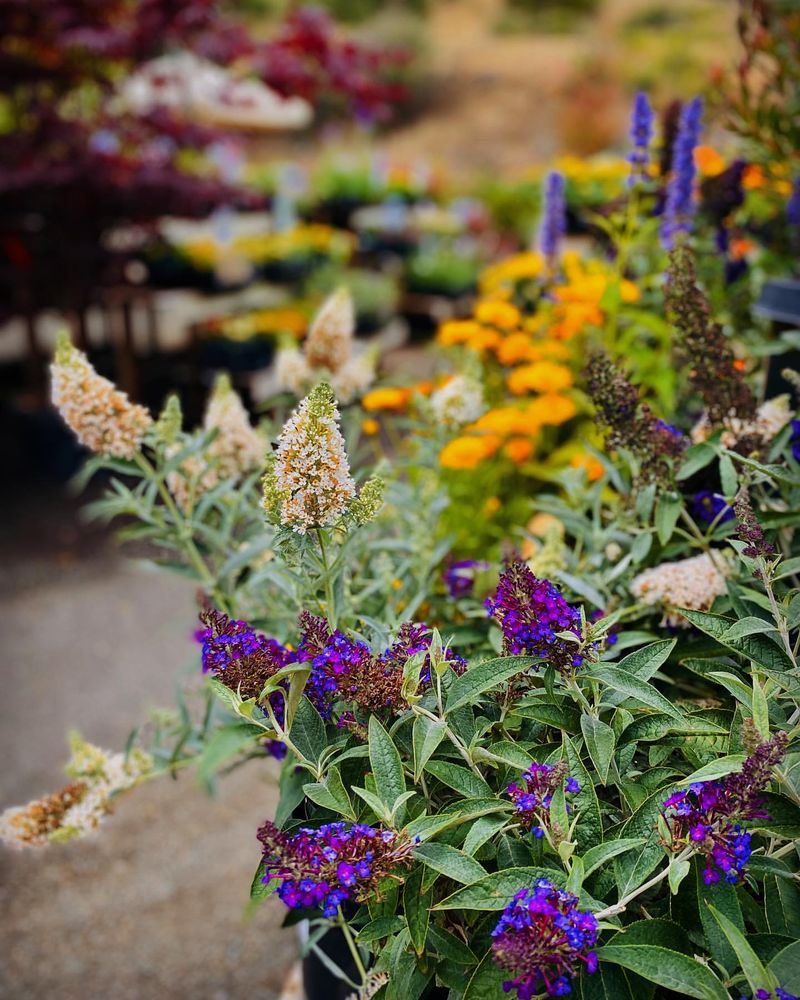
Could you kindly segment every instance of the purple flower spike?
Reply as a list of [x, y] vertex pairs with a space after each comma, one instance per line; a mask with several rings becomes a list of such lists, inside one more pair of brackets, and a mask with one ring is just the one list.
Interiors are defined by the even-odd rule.
[[539, 247], [542, 254], [550, 261], [554, 261], [558, 254], [560, 243], [566, 231], [565, 179], [563, 175], [556, 171], [551, 171], [546, 178], [544, 188], [544, 203], [539, 234]]
[[782, 732], [761, 745], [745, 761], [740, 771], [727, 775], [723, 779], [694, 783], [685, 790], [674, 793], [664, 802], [665, 816], [672, 829], [672, 849], [678, 851], [689, 844], [705, 857], [706, 865], [703, 872], [704, 884], [715, 884], [723, 878], [730, 884], [739, 883], [751, 853], [751, 835], [740, 826], [744, 821], [768, 818], [761, 794], [769, 782], [772, 769], [785, 756], [787, 739]]
[[598, 924], [592, 913], [578, 909], [578, 897], [568, 892], [559, 890], [542, 878], [532, 888], [519, 891], [506, 908], [492, 933], [492, 948], [494, 960], [500, 967], [513, 973], [515, 977], [503, 983], [504, 992], [516, 990], [518, 1000], [530, 1000], [544, 991], [549, 996], [562, 996], [571, 993], [571, 980], [579, 971], [582, 962], [590, 974], [597, 970], [597, 956], [592, 950], [598, 938]]
[[649, 159], [649, 149], [653, 136], [653, 126], [654, 114], [647, 95], [643, 92], [638, 92], [635, 96], [631, 120], [630, 137], [632, 141], [633, 148], [627, 159], [631, 165], [631, 173], [628, 180], [629, 186], [633, 186], [646, 178]]
[[565, 793], [573, 794], [580, 791], [580, 785], [574, 777], [566, 777], [566, 764], [562, 761], [554, 765], [534, 763], [522, 774], [519, 783], [512, 783], [507, 786], [507, 792], [511, 797], [522, 825], [531, 831], [538, 838], [544, 837], [544, 828], [549, 826], [549, 811], [553, 795], [563, 782]]
[[562, 673], [569, 674], [582, 664], [582, 657], [577, 653], [578, 645], [560, 637], [556, 633], [568, 631], [580, 638], [580, 616], [578, 610], [570, 606], [558, 590], [549, 580], [537, 578], [521, 559], [517, 558], [508, 562], [501, 576], [494, 598], [488, 598], [485, 603], [490, 615], [500, 624], [503, 632], [503, 655], [529, 655], [545, 660]]
[[399, 868], [410, 868], [413, 841], [402, 834], [362, 824], [330, 823], [317, 829], [303, 828], [290, 836], [268, 820], [257, 834], [263, 846], [265, 870], [262, 882], [278, 880], [280, 884], [274, 890], [288, 908], [320, 908], [325, 916], [335, 916], [341, 904], [349, 900], [360, 901], [377, 888], [379, 881]]
[[698, 97], [684, 105], [681, 115], [678, 134], [674, 144], [671, 175], [667, 188], [661, 231], [661, 240], [665, 249], [671, 249], [676, 235], [691, 232], [694, 209], [693, 191], [695, 174], [694, 150], [699, 141], [703, 108], [702, 99]]

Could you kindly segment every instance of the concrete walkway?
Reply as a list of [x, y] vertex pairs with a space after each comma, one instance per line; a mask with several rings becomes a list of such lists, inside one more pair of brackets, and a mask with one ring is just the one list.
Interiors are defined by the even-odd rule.
[[[125, 797], [97, 837], [68, 845], [21, 852], [0, 848], [0, 997], [16, 1000], [186, 1000], [275, 1000], [296, 954], [293, 932], [279, 930], [283, 907], [269, 901], [248, 921], [244, 915], [250, 881], [259, 859], [256, 827], [275, 811], [277, 768], [253, 763], [225, 780], [217, 800], [208, 799], [191, 773], [145, 786]], [[55, 497], [47, 504], [22, 505], [1, 519], [0, 542], [4, 552], [0, 589], [4, 597], [0, 644], [2, 695], [0, 702], [0, 808], [23, 803], [62, 784], [68, 728], [78, 728], [87, 739], [109, 749], [122, 748], [132, 725], [145, 720], [151, 707], [173, 705], [176, 682], [191, 684], [199, 664], [192, 638], [194, 610], [192, 585], [166, 574], [146, 571], [119, 556], [106, 535], [77, 531], [74, 508]]]

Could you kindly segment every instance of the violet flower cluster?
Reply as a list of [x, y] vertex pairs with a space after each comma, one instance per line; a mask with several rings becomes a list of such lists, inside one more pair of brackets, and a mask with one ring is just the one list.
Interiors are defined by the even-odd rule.
[[539, 234], [539, 248], [543, 256], [549, 260], [554, 261], [559, 251], [560, 242], [566, 231], [565, 179], [563, 175], [556, 171], [551, 171], [546, 177], [544, 187], [544, 203]]
[[789, 442], [791, 450], [792, 456], [796, 461], [800, 462], [800, 419], [794, 419], [791, 421], [790, 428], [791, 434]]
[[559, 591], [549, 580], [537, 578], [523, 560], [515, 558], [507, 562], [493, 598], [487, 598], [485, 605], [490, 615], [500, 624], [503, 634], [503, 655], [530, 655], [546, 661], [563, 674], [571, 673], [584, 662], [576, 643], [562, 637], [557, 633], [570, 632], [580, 639], [581, 633], [579, 611], [569, 605]]
[[676, 235], [690, 232], [692, 227], [692, 218], [694, 210], [693, 189], [695, 176], [694, 151], [699, 141], [703, 108], [702, 99], [698, 97], [684, 105], [681, 114], [678, 132], [674, 143], [670, 178], [667, 188], [661, 228], [661, 239], [665, 249], [671, 249]]
[[705, 489], [694, 494], [691, 499], [692, 512], [696, 520], [701, 521], [709, 525], [713, 523], [720, 524], [734, 519], [734, 511], [722, 495]]
[[580, 791], [580, 785], [574, 777], [566, 777], [567, 769], [563, 761], [554, 765], [535, 763], [522, 773], [520, 783], [510, 783], [507, 787], [507, 792], [510, 796], [523, 826], [530, 830], [538, 838], [543, 838], [549, 819], [549, 810], [554, 793], [563, 784], [566, 793], [574, 794]]
[[410, 867], [414, 842], [406, 836], [384, 828], [355, 823], [334, 822], [315, 829], [302, 828], [292, 835], [280, 829], [269, 820], [257, 831], [263, 850], [264, 874], [262, 880], [266, 885], [275, 879], [280, 883], [273, 889], [288, 908], [320, 908], [326, 917], [334, 917], [342, 903], [349, 901], [361, 901], [369, 894], [377, 892], [381, 880], [395, 873], [397, 869]]
[[530, 1000], [544, 989], [548, 996], [562, 996], [572, 992], [570, 981], [579, 971], [582, 962], [589, 973], [595, 973], [598, 963], [597, 956], [592, 950], [598, 938], [598, 923], [592, 913], [578, 909], [578, 897], [568, 892], [559, 890], [542, 878], [531, 888], [519, 891], [506, 908], [492, 933], [492, 957], [500, 967], [513, 973], [515, 977], [503, 983], [504, 992], [516, 989], [519, 1000]]
[[[200, 620], [205, 627], [196, 633], [196, 638], [202, 645], [202, 668], [204, 673], [210, 673], [245, 700], [252, 698], [258, 700], [265, 685], [278, 671], [296, 660], [296, 655], [274, 639], [257, 632], [245, 621], [231, 619], [213, 608], [200, 613]], [[279, 724], [284, 721], [284, 698], [280, 692], [274, 691], [267, 698]], [[264, 744], [267, 752], [278, 759], [283, 759], [286, 753], [285, 743], [277, 740], [269, 740]]]
[[632, 141], [633, 148], [627, 159], [632, 169], [627, 183], [631, 187], [646, 179], [649, 160], [649, 148], [652, 141], [654, 131], [653, 126], [654, 114], [647, 96], [644, 92], [639, 92], [635, 95], [629, 135]]
[[[781, 987], [777, 987], [774, 992], [766, 989], [757, 989], [753, 1000], [773, 1000], [773, 996], [777, 1000], [800, 1000], [797, 995], [791, 993]], [[739, 1000], [749, 1000], [747, 996], [742, 996]]]
[[[380, 654], [373, 653], [364, 641], [352, 639], [339, 630], [331, 633], [324, 620], [303, 611], [300, 617], [300, 626], [303, 633], [297, 659], [311, 664], [311, 673], [306, 690], [307, 695], [324, 719], [331, 719], [335, 701], [346, 702], [368, 713], [388, 715], [403, 711], [408, 706], [402, 694], [405, 664], [413, 656], [430, 650], [431, 631], [425, 624], [409, 622], [400, 627], [395, 642]], [[419, 681], [423, 687], [431, 682], [431, 662], [428, 654], [422, 663]], [[466, 668], [466, 662], [455, 654], [448, 654], [448, 660], [453, 670], [460, 675]]]
[[703, 876], [704, 884], [715, 884], [723, 875], [728, 883], [735, 884], [740, 880], [752, 852], [751, 835], [742, 826], [743, 822], [769, 818], [761, 794], [770, 780], [772, 768], [783, 758], [786, 748], [786, 733], [779, 733], [773, 739], [758, 746], [752, 755], [746, 759], [740, 771], [728, 775], [721, 779], [694, 783], [670, 796], [664, 803], [665, 817], [671, 826], [673, 851], [692, 845], [706, 860]]
[[443, 572], [443, 578], [449, 597], [455, 599], [469, 595], [474, 587], [476, 573], [488, 569], [490, 564], [484, 561], [471, 559], [466, 559], [449, 562]]

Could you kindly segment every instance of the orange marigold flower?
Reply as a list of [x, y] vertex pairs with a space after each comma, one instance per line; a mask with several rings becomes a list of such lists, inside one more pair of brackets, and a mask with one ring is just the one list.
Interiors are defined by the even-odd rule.
[[523, 361], [535, 361], [541, 358], [541, 351], [533, 343], [527, 334], [519, 332], [510, 334], [499, 343], [496, 350], [497, 357], [501, 364], [510, 366]]
[[528, 392], [557, 392], [571, 386], [573, 382], [572, 373], [566, 366], [549, 361], [540, 361], [517, 368], [509, 374], [507, 381], [510, 391], [516, 395], [522, 395]]
[[481, 462], [490, 457], [497, 451], [502, 442], [501, 437], [494, 435], [482, 436], [461, 436], [454, 439], [446, 445], [440, 454], [440, 463], [443, 468], [462, 470], [468, 470], [476, 468]]
[[475, 308], [475, 317], [478, 322], [498, 327], [504, 330], [512, 330], [519, 326], [521, 318], [520, 312], [513, 304], [496, 299], [480, 301]]
[[712, 147], [707, 145], [700, 145], [694, 148], [694, 162], [697, 169], [700, 174], [705, 177], [710, 177], [717, 176], [725, 170], [726, 164], [724, 157]]
[[485, 501], [483, 510], [485, 515], [489, 515], [490, 516], [498, 511], [502, 506], [501, 500], [496, 496], [491, 496]]
[[744, 238], [732, 240], [730, 246], [731, 255], [735, 261], [742, 259], [749, 253], [755, 249], [755, 243], [751, 240]]
[[478, 352], [482, 352], [495, 349], [501, 344], [501, 336], [496, 330], [485, 327], [480, 327], [469, 339], [466, 343], [469, 348]]
[[379, 433], [380, 427], [378, 421], [373, 418], [366, 418], [362, 423], [361, 427], [362, 433], [368, 436], [373, 436]]
[[529, 438], [515, 437], [507, 441], [503, 448], [504, 454], [516, 464], [522, 464], [530, 458], [534, 451], [534, 444]]
[[369, 412], [387, 411], [402, 412], [407, 406], [412, 394], [412, 389], [405, 387], [383, 387], [368, 392], [362, 399], [362, 406]]
[[466, 320], [451, 320], [444, 323], [439, 327], [436, 338], [438, 342], [445, 346], [452, 346], [468, 342], [480, 329], [480, 324], [471, 318]]
[[755, 190], [764, 187], [766, 179], [762, 168], [756, 164], [751, 164], [746, 167], [742, 176], [742, 185], [745, 190]]
[[538, 424], [533, 421], [526, 410], [515, 406], [507, 406], [493, 409], [482, 415], [470, 428], [474, 432], [494, 434], [504, 437], [515, 435], [530, 435], [538, 431]]
[[620, 292], [622, 301], [626, 303], [634, 303], [639, 301], [641, 297], [641, 292], [638, 286], [633, 282], [627, 279], [623, 279], [620, 284]]
[[601, 462], [592, 456], [587, 454], [577, 454], [572, 457], [570, 464], [573, 468], [585, 470], [589, 482], [594, 482], [601, 478], [604, 470]]
[[542, 425], [559, 425], [571, 419], [577, 413], [577, 408], [573, 400], [567, 396], [552, 393], [543, 395], [532, 401], [527, 408], [527, 412], [531, 420]]

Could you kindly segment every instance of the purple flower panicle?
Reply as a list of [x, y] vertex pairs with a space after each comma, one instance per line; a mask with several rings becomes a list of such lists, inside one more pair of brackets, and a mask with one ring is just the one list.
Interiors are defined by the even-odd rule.
[[[772, 990], [762, 989], [757, 989], [754, 1000], [773, 1000], [773, 996], [777, 1000], [800, 1000], [797, 996], [778, 986], [773, 994]], [[738, 1000], [749, 1000], [747, 996], [742, 996]]]
[[728, 504], [722, 495], [706, 490], [695, 493], [691, 498], [692, 510], [696, 519], [710, 525], [715, 522], [719, 524], [732, 520], [734, 516], [733, 508]]
[[671, 826], [673, 851], [680, 850], [687, 846], [693, 847], [707, 859], [703, 877], [705, 884], [715, 884], [723, 875], [727, 882], [734, 884], [740, 880], [752, 851], [750, 834], [741, 826], [743, 822], [768, 818], [761, 795], [770, 780], [772, 769], [785, 756], [787, 737], [782, 732], [760, 746], [745, 760], [740, 771], [728, 775], [721, 779], [694, 783], [670, 796], [664, 803], [665, 817]]
[[568, 892], [559, 890], [543, 878], [531, 888], [519, 891], [506, 908], [492, 933], [492, 948], [494, 960], [500, 967], [513, 973], [515, 977], [503, 983], [505, 993], [515, 989], [519, 1000], [530, 1000], [544, 990], [548, 996], [561, 996], [571, 993], [570, 981], [579, 971], [579, 963], [583, 963], [590, 974], [597, 970], [597, 956], [592, 950], [598, 938], [597, 919], [590, 912], [578, 910], [578, 897]]
[[537, 578], [522, 559], [515, 558], [507, 562], [494, 597], [486, 600], [485, 605], [490, 615], [500, 624], [503, 634], [503, 655], [530, 655], [547, 661], [565, 675], [582, 665], [583, 660], [575, 643], [559, 637], [557, 633], [568, 631], [580, 638], [580, 616], [578, 610], [570, 606], [558, 590], [549, 580]]
[[262, 881], [266, 884], [273, 880], [280, 880], [274, 891], [288, 908], [320, 908], [326, 917], [335, 916], [340, 905], [347, 901], [362, 901], [368, 894], [377, 892], [380, 880], [411, 864], [411, 853], [414, 843], [410, 838], [387, 829], [360, 824], [332, 823], [314, 829], [302, 828], [293, 835], [282, 831], [269, 820], [257, 832], [262, 845], [265, 871]]
[[474, 587], [476, 573], [489, 568], [490, 564], [484, 561], [471, 559], [452, 561], [444, 568], [443, 579], [450, 598], [455, 599], [469, 595]]
[[549, 810], [554, 792], [563, 784], [567, 793], [576, 793], [580, 791], [580, 785], [574, 777], [567, 777], [567, 767], [564, 761], [554, 765], [534, 763], [522, 774], [519, 782], [508, 784], [507, 791], [514, 803], [515, 811], [520, 818], [522, 825], [529, 829], [538, 839], [544, 836], [545, 828], [549, 823]]
[[670, 179], [667, 186], [666, 197], [661, 228], [661, 239], [665, 249], [671, 249], [676, 235], [691, 232], [694, 209], [693, 193], [695, 173], [694, 152], [700, 137], [703, 101], [698, 97], [684, 105], [681, 114], [678, 133], [674, 144]]
[[566, 231], [565, 179], [561, 172], [551, 171], [546, 177], [544, 187], [544, 202], [539, 234], [539, 248], [543, 256], [553, 262], [557, 256], [561, 241]]
[[[267, 681], [296, 658], [295, 654], [275, 640], [257, 632], [246, 622], [232, 619], [217, 610], [209, 609], [200, 613], [200, 620], [205, 627], [197, 632], [196, 638], [202, 645], [202, 667], [204, 673], [210, 673], [229, 688], [239, 693], [243, 699], [258, 699]], [[268, 700], [279, 723], [283, 723], [284, 699], [280, 691], [269, 694]], [[285, 743], [269, 739], [264, 744], [267, 753], [282, 760], [286, 753]]]
[[654, 114], [647, 95], [643, 92], [638, 92], [635, 96], [631, 120], [630, 137], [632, 141], [632, 150], [628, 157], [631, 168], [631, 173], [628, 180], [629, 186], [633, 186], [646, 178], [649, 161], [649, 149], [653, 136], [653, 128]]

